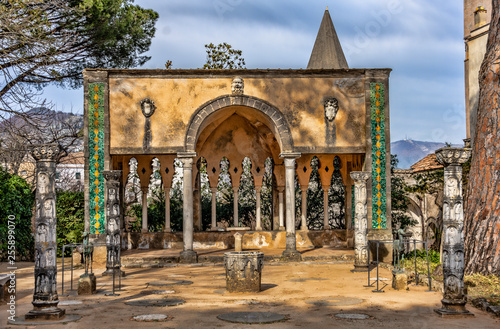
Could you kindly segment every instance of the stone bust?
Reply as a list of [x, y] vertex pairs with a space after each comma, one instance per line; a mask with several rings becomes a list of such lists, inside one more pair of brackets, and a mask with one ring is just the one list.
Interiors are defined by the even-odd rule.
[[243, 94], [244, 90], [244, 82], [242, 78], [240, 77], [235, 77], [232, 81], [231, 85], [232, 93], [233, 94]]
[[148, 98], [146, 98], [141, 101], [141, 109], [145, 117], [150, 117], [154, 112], [156, 108], [153, 101]]
[[334, 120], [336, 116], [339, 109], [338, 105], [338, 101], [337, 99], [332, 97], [329, 97], [324, 100], [324, 106], [325, 116], [330, 122]]

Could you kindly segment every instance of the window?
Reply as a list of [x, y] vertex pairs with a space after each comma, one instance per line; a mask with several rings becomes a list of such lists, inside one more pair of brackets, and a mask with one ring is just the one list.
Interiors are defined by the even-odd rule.
[[60, 172], [56, 172], [55, 177], [57, 179], [61, 178], [60, 177]]
[[21, 176], [26, 176], [27, 174], [26, 170], [22, 170], [24, 171], [21, 171]]
[[78, 180], [82, 179], [81, 178], [81, 173], [80, 172], [76, 172], [75, 174], [75, 178]]

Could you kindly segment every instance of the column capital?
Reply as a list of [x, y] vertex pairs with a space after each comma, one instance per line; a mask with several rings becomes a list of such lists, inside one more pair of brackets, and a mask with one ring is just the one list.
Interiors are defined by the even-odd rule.
[[279, 156], [280, 158], [289, 159], [295, 159], [301, 157], [301, 153], [299, 152], [282, 152], [284, 153], [280, 153]]
[[103, 171], [102, 173], [104, 177], [107, 181], [118, 181], [121, 179], [122, 175], [122, 170], [109, 170], [107, 171]]
[[30, 147], [31, 154], [36, 161], [57, 161], [61, 158], [67, 155], [67, 152], [57, 143], [52, 143], [48, 144], [36, 144]]
[[461, 165], [466, 162], [470, 158], [471, 154], [471, 149], [469, 148], [445, 147], [444, 147], [435, 151], [437, 161], [441, 164], [446, 167], [450, 165]]
[[197, 154], [196, 152], [178, 152], [177, 154], [177, 158], [181, 159], [181, 160], [185, 158], [194, 158], [198, 155]]
[[361, 182], [366, 182], [371, 176], [371, 172], [365, 171], [352, 171], [350, 174], [351, 178], [356, 181]]

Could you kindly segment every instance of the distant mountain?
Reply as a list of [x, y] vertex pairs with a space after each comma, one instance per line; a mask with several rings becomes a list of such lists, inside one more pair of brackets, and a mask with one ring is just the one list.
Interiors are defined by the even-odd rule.
[[[434, 153], [438, 149], [445, 146], [445, 143], [433, 142], [418, 141], [410, 140], [400, 140], [391, 143], [391, 153], [397, 155], [399, 161], [398, 166], [399, 169], [410, 169], [410, 166], [414, 164], [418, 161], [425, 157], [428, 153]], [[454, 146], [462, 146], [460, 145], [451, 145]]]
[[[83, 115], [51, 110], [43, 107], [31, 109], [21, 114], [16, 114], [7, 119], [0, 121], [0, 140], [3, 140], [6, 145], [10, 145], [17, 142], [28, 141], [35, 143], [46, 142], [56, 140], [70, 152], [76, 152], [83, 151], [83, 139], [79, 138], [75, 139], [75, 133], [81, 132], [83, 128]], [[5, 143], [5, 141], [12, 141], [12, 143]]]

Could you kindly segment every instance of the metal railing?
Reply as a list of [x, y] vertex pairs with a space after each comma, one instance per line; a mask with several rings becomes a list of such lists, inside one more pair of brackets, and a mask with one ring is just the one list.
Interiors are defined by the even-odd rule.
[[[74, 249], [81, 246], [83, 250], [84, 244], [82, 243], [70, 243], [62, 246], [62, 281], [61, 279], [62, 287], [61, 296], [69, 296], [68, 294], [64, 295], [64, 287], [65, 259], [65, 254], [66, 248], [71, 248], [71, 260], [70, 289], [67, 291], [74, 291], [73, 286], [73, 274], [74, 270], [73, 255]], [[113, 256], [112, 270], [113, 268], [112, 293], [110, 294], [104, 294], [107, 296], [119, 296], [119, 294], [116, 294], [115, 291], [121, 291], [121, 245], [118, 249], [118, 267], [116, 270]], [[118, 270], [119, 276], [118, 274], [119, 280], [118, 289], [115, 289], [115, 275]], [[86, 246], [103, 246], [107, 247], [107, 243], [93, 243]], [[93, 257], [90, 266], [90, 273], [93, 273]]]
[[[418, 285], [419, 281], [419, 274], [417, 270], [417, 265], [416, 244], [423, 244], [426, 253], [427, 269], [428, 285], [429, 289], [426, 291], [432, 291], [432, 279], [430, 274], [429, 255], [428, 245], [427, 241], [412, 239], [393, 240], [386, 239], [388, 240], [368, 240], [368, 262], [369, 260], [368, 268], [368, 283], [363, 287], [374, 287], [370, 279], [371, 265], [375, 262], [377, 271], [376, 272], [376, 289], [371, 292], [379, 293], [384, 292], [383, 290], [385, 286], [380, 289], [379, 286], [380, 277], [379, 276], [379, 250], [381, 244], [392, 244], [393, 252], [393, 256], [394, 258], [395, 246], [395, 242], [397, 241], [403, 244], [403, 246], [408, 246], [413, 244], [414, 257], [415, 285]], [[376, 259], [370, 263], [370, 248], [372, 244], [376, 244]], [[400, 264], [398, 259], [398, 265]]]

